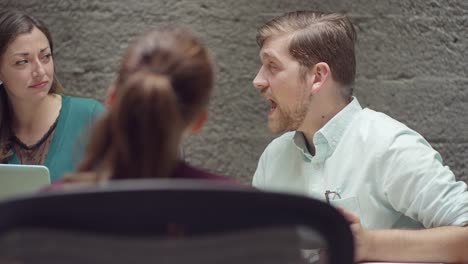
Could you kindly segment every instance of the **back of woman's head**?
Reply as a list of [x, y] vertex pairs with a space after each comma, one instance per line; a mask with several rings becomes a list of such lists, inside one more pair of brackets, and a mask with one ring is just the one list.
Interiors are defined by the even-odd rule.
[[213, 66], [208, 50], [188, 29], [174, 26], [166, 26], [151, 31], [136, 39], [124, 57], [115, 86], [115, 98], [107, 114], [97, 125], [93, 132], [84, 162], [79, 166], [79, 171], [96, 171], [99, 177], [120, 179], [125, 178], [137, 178], [168, 177], [178, 160], [179, 145], [184, 131], [191, 122], [207, 105], [213, 85]]

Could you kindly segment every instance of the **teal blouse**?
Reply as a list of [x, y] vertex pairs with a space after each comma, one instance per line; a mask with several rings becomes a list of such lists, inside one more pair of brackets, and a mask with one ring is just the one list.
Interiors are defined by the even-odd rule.
[[[82, 98], [62, 95], [62, 105], [53, 137], [45, 161], [43, 165], [49, 169], [52, 182], [57, 180], [63, 177], [65, 173], [74, 171], [77, 165], [82, 159], [84, 152], [84, 148], [87, 141], [86, 134], [94, 121], [105, 109], [103, 105], [94, 99]], [[10, 164], [19, 164], [18, 158], [15, 153], [9, 161]]]

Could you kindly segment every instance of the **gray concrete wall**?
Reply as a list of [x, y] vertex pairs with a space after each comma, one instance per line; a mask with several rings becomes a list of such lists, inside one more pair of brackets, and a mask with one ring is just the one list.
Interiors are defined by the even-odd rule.
[[468, 2], [464, 0], [445, 1], [441, 0], [355, 0], [351, 1], [333, 0], [326, 1], [314, 0], [181, 0], [177, 1], [159, 0], [60, 0], [0, 0], [0, 8], [13, 7], [24, 9], [45, 21], [51, 28], [57, 47], [56, 60], [59, 76], [68, 91], [80, 95], [104, 98], [106, 88], [112, 80], [120, 58], [130, 39], [145, 29], [162, 22], [181, 23], [190, 25], [201, 35], [212, 49], [218, 62], [217, 87], [210, 107], [211, 113], [210, 121], [202, 134], [190, 139], [185, 146], [187, 159], [194, 164], [249, 181], [256, 167], [257, 160], [264, 148], [272, 138], [266, 127], [266, 112], [269, 107], [253, 88], [251, 82], [259, 66], [258, 51], [254, 39], [257, 26], [274, 15], [298, 9], [308, 9], [345, 12], [351, 16], [358, 28], [358, 71], [356, 94], [363, 105], [382, 111], [420, 132], [442, 155], [459, 179], [468, 180], [468, 119]]

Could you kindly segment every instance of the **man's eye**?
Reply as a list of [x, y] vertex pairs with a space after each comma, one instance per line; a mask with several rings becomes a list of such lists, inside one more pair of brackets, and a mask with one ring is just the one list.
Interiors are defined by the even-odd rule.
[[270, 70], [278, 70], [278, 67], [274, 64], [269, 64], [268, 66]]

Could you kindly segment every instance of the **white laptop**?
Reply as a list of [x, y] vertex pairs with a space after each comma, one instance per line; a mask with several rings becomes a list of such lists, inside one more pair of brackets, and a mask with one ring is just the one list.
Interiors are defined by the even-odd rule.
[[42, 188], [50, 184], [50, 177], [48, 168], [44, 166], [30, 165], [20, 165], [4, 164], [0, 164], [0, 199], [8, 198], [13, 196], [37, 192]]

